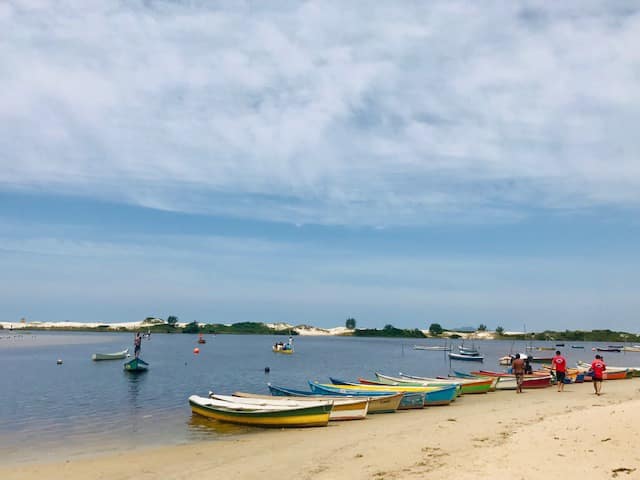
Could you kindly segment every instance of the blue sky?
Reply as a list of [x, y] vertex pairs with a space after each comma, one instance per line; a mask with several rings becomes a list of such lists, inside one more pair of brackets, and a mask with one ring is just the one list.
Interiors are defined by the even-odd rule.
[[434, 321], [446, 327], [485, 324], [511, 330], [557, 328], [608, 328], [635, 331], [639, 309], [640, 171], [640, 99], [639, 76], [640, 10], [631, 2], [429, 2], [262, 2], [148, 1], [144, 2], [19, 0], [0, 3], [0, 271], [0, 320], [135, 321], [150, 315], [208, 322], [276, 321], [332, 327], [353, 316], [361, 327], [426, 327]]

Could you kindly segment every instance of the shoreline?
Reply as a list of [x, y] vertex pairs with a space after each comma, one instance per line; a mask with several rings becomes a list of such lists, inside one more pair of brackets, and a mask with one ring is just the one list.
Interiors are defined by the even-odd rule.
[[567, 385], [563, 393], [558, 393], [554, 387], [538, 390], [528, 390], [519, 395], [509, 391], [459, 397], [451, 406], [368, 416], [366, 420], [347, 422], [333, 422], [324, 428], [260, 431], [231, 439], [203, 441], [175, 446], [143, 448], [124, 453], [101, 455], [97, 452], [80, 459], [60, 458], [53, 462], [6, 465], [0, 466], [0, 477], [9, 480], [42, 478], [76, 480], [91, 478], [137, 479], [142, 478], [188, 479], [207, 473], [238, 479], [259, 479], [284, 469], [289, 477], [312, 479], [398, 479], [421, 478], [440, 479], [475, 479], [483, 475], [499, 478], [540, 478], [544, 475], [593, 478], [610, 478], [614, 473], [626, 478], [640, 478], [640, 456], [634, 447], [640, 434], [635, 427], [640, 421], [639, 379], [605, 381], [602, 396], [595, 397], [591, 383]]

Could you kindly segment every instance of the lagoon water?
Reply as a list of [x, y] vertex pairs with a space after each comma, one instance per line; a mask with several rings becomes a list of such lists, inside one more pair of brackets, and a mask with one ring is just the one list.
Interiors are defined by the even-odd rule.
[[[61, 457], [72, 458], [98, 452], [111, 452], [160, 445], [185, 443], [201, 440], [223, 440], [232, 436], [252, 433], [252, 428], [224, 424], [192, 416], [187, 400], [190, 394], [206, 395], [209, 389], [224, 394], [239, 390], [268, 394], [267, 382], [307, 390], [307, 380], [327, 381], [330, 376], [356, 381], [358, 377], [374, 378], [375, 370], [394, 375], [400, 372], [425, 376], [446, 375], [453, 370], [468, 371], [480, 368], [498, 370], [497, 358], [512, 352], [524, 351], [524, 342], [500, 341], [477, 341], [473, 344], [486, 356], [483, 363], [450, 361], [444, 352], [413, 350], [413, 344], [438, 345], [440, 340], [294, 336], [295, 355], [275, 355], [271, 350], [272, 343], [286, 338], [260, 335], [206, 335], [207, 344], [197, 345], [197, 335], [179, 334], [153, 334], [151, 340], [143, 340], [141, 357], [151, 364], [149, 372], [131, 375], [123, 370], [124, 360], [91, 362], [91, 353], [120, 351], [128, 347], [133, 351], [133, 336], [129, 333], [89, 333], [43, 332], [23, 333], [0, 331], [0, 364], [2, 368], [0, 392], [0, 456], [5, 462], [42, 461]], [[561, 349], [572, 366], [578, 360], [592, 361], [594, 344], [585, 344], [585, 350], [570, 349], [568, 341]], [[605, 359], [611, 365], [635, 366], [640, 363], [640, 354], [607, 353]], [[192, 352], [196, 346], [201, 349], [198, 356]], [[553, 352], [533, 352], [538, 356]]]

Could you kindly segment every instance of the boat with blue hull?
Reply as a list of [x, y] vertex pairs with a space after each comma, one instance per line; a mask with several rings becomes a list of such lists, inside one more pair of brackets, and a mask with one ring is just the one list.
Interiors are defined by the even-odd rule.
[[428, 406], [447, 405], [456, 399], [460, 389], [460, 385], [455, 383], [444, 385], [445, 384], [435, 385], [400, 385], [384, 384], [373, 381], [360, 381], [360, 383], [355, 383], [329, 377], [333, 384], [340, 386], [347, 386], [368, 391], [385, 390], [392, 389], [395, 391], [407, 391], [412, 389], [412, 387], [425, 387], [429, 388], [425, 392], [424, 406]]
[[124, 364], [124, 370], [131, 373], [138, 373], [147, 372], [149, 364], [140, 358], [135, 358]]
[[385, 390], [360, 390], [347, 388], [350, 386], [329, 385], [310, 381], [309, 384], [312, 392], [319, 394], [341, 395], [354, 396], [382, 396], [401, 393], [403, 395], [398, 408], [399, 410], [408, 409], [414, 409], [423, 408], [425, 399], [426, 391], [399, 391], [391, 389]]
[[[389, 395], [372, 395], [368, 396], [369, 403], [368, 414], [383, 413], [393, 413], [398, 409], [403, 397], [403, 393], [393, 393]], [[304, 391], [268, 384], [269, 390], [273, 396], [278, 396], [310, 398], [363, 398], [349, 395], [336, 394], [338, 395], [317, 393], [309, 391]]]

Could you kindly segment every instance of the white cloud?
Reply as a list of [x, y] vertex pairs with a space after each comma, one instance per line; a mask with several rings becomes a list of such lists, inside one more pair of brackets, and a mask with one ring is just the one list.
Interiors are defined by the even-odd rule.
[[599, 206], [639, 207], [640, 201], [640, 141], [635, 131], [640, 115], [639, 67], [640, 15], [632, 3], [566, 2], [556, 5], [534, 2], [430, 2], [426, 3], [316, 2], [207, 2], [15, 1], [0, 7], [0, 92], [0, 189], [34, 189], [107, 198], [162, 209], [211, 213], [296, 223], [417, 224], [435, 221], [502, 221], [521, 217], [528, 208], [572, 209]]

